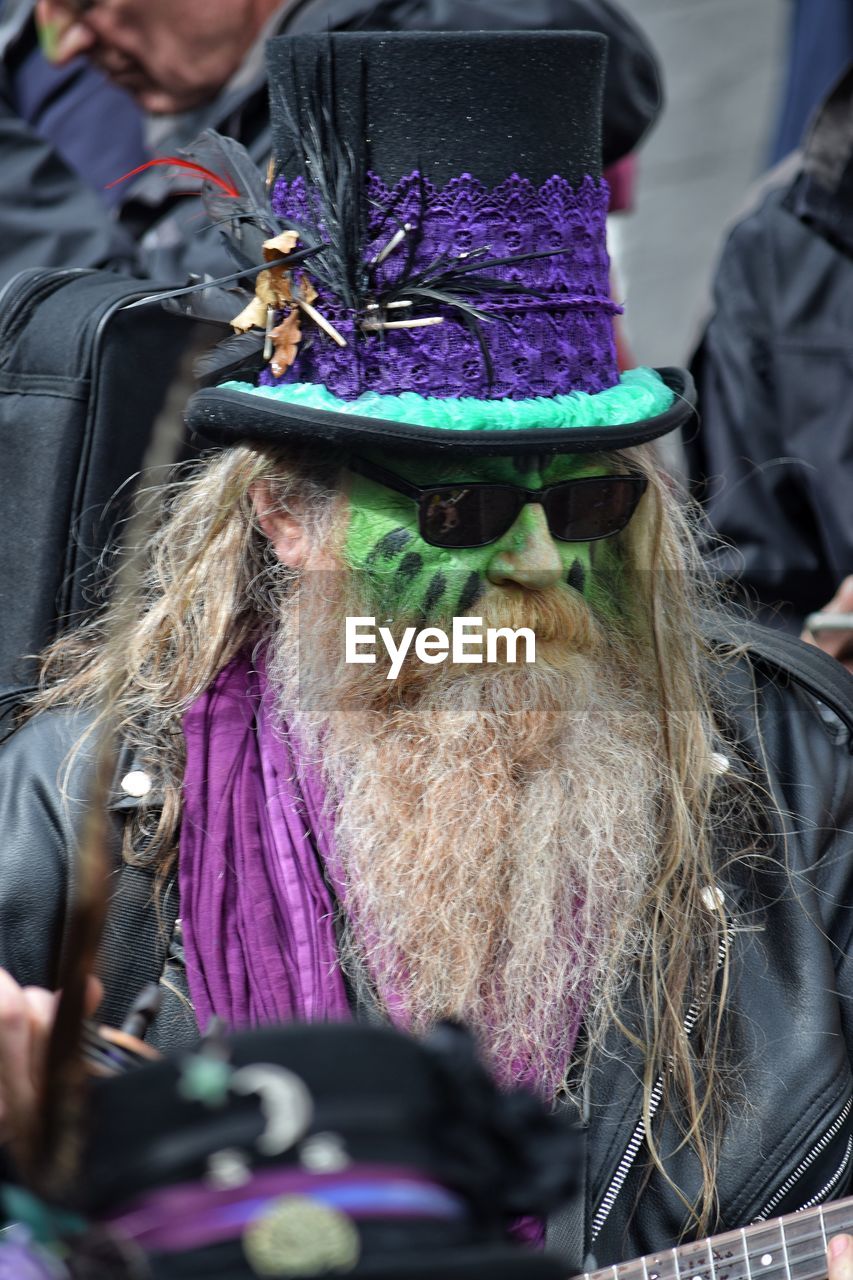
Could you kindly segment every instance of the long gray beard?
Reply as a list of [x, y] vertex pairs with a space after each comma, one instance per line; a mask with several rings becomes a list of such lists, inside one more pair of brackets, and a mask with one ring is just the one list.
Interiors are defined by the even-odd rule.
[[[368, 668], [341, 669], [323, 645], [304, 646], [297, 670], [293, 661], [296, 608], [283, 622], [270, 668], [285, 719], [320, 764], [334, 814], [336, 877], [342, 885], [343, 964], [354, 982], [367, 973], [380, 1005], [397, 1023], [420, 1032], [445, 1017], [472, 1025], [499, 1079], [526, 1083], [551, 1098], [562, 1090], [582, 1018], [590, 1053], [601, 1047], [612, 1007], [647, 941], [642, 903], [657, 861], [656, 815], [660, 781], [658, 723], [633, 666], [587, 629], [578, 645], [570, 638], [539, 666], [470, 669], [431, 668], [391, 696]], [[574, 595], [556, 600], [558, 608], [585, 614]]]

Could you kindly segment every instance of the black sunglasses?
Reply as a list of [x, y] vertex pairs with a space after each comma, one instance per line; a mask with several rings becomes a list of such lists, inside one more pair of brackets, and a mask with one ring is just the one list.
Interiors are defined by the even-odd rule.
[[621, 474], [564, 481], [539, 490], [532, 490], [508, 484], [485, 482], [457, 483], [420, 487], [365, 460], [356, 458], [349, 461], [349, 470], [413, 499], [417, 503], [420, 535], [429, 544], [445, 548], [473, 548], [487, 545], [497, 540], [511, 527], [525, 504], [537, 504], [543, 506], [551, 535], [559, 541], [571, 542], [592, 541], [611, 536], [624, 529], [634, 512], [647, 486], [647, 478], [634, 474]]

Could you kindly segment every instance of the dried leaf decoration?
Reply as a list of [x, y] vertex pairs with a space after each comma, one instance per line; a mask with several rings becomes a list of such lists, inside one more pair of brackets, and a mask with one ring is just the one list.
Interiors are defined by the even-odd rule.
[[274, 345], [273, 354], [270, 363], [271, 370], [276, 377], [281, 376], [288, 369], [295, 359], [301, 335], [300, 312], [296, 309], [292, 309], [284, 318], [268, 335]]
[[259, 328], [264, 328], [266, 324], [267, 308], [260, 298], [255, 296], [240, 313], [229, 322], [237, 333], [244, 333], [254, 327]]
[[[260, 272], [256, 278], [255, 297], [230, 323], [237, 332], [245, 332], [252, 328], [266, 328], [268, 342], [272, 345], [271, 368], [275, 376], [281, 376], [294, 361], [302, 334], [300, 308], [313, 303], [318, 293], [305, 275], [296, 276], [285, 266], [280, 265]], [[263, 242], [264, 261], [271, 262], [294, 253], [298, 242], [298, 233], [291, 229]], [[269, 327], [274, 312], [284, 313], [275, 328]]]
[[[256, 279], [256, 295], [265, 306], [271, 306], [280, 311], [293, 303], [293, 282], [291, 270], [284, 266], [277, 266], [261, 272]], [[295, 249], [298, 242], [298, 233], [292, 230], [282, 232], [275, 237], [265, 241], [263, 245], [264, 261], [270, 261], [291, 254]]]
[[264, 261], [272, 261], [276, 258], [286, 256], [294, 251], [298, 242], [298, 233], [293, 230], [287, 230], [263, 242]]
[[[260, 272], [256, 278], [254, 299], [230, 322], [236, 332], [245, 332], [254, 327], [266, 328], [268, 308], [279, 310], [287, 309], [293, 305], [293, 284], [290, 270], [283, 265]], [[264, 261], [273, 261], [294, 251], [298, 242], [298, 234], [293, 231], [286, 231], [263, 242]]]
[[301, 328], [302, 315], [299, 309], [299, 304], [312, 304], [318, 296], [316, 290], [308, 279], [303, 275], [296, 280], [296, 293], [292, 299], [298, 305], [292, 305], [277, 326], [268, 332], [268, 337], [274, 345], [273, 354], [270, 361], [272, 371], [276, 377], [281, 376], [296, 358], [297, 348], [302, 335]]

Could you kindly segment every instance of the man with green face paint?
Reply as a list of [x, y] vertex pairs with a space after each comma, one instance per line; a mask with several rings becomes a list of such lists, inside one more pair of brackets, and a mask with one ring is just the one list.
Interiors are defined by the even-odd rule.
[[[221, 447], [182, 488], [147, 549], [148, 566], [131, 625], [112, 637], [109, 617], [49, 653], [37, 711], [0, 753], [0, 823], [9, 873], [0, 890], [0, 1016], [17, 1022], [28, 1061], [40, 1051], [59, 963], [66, 878], [78, 835], [54, 783], [65, 761], [67, 799], [85, 795], [105, 690], [113, 691], [127, 752], [112, 819], [118, 847], [180, 895], [180, 924], [158, 929], [131, 969], [161, 982], [165, 1002], [152, 1036], [160, 1047], [181, 1046], [215, 1015], [238, 1027], [280, 1020], [383, 1019], [419, 1034], [444, 1017], [468, 1022], [499, 1081], [525, 1085], [584, 1123], [586, 1179], [570, 1220], [515, 1222], [523, 1239], [564, 1249], [567, 1271], [670, 1249], [679, 1241], [813, 1204], [845, 1188], [853, 1133], [848, 900], [853, 899], [853, 703], [830, 663], [787, 641], [772, 652], [759, 631], [735, 634], [703, 589], [688, 519], [650, 443], [692, 417], [692, 385], [682, 370], [616, 370], [598, 147], [603, 45], [582, 34], [303, 37], [270, 46], [281, 168], [261, 234], [243, 209], [231, 228], [266, 261], [251, 308], [258, 330], [221, 350], [222, 375], [190, 401], [189, 424]], [[347, 621], [371, 616], [393, 636], [475, 615], [488, 627], [534, 631], [535, 662], [429, 662], [409, 650], [398, 674], [345, 658]], [[32, 1104], [32, 1089], [0, 1047], [3, 1123]], [[107, 1018], [120, 1021], [134, 992], [107, 955]], [[146, 906], [115, 920], [111, 937], [145, 936]], [[46, 857], [62, 874], [37, 878]]]
[[[483, 546], [441, 546], [426, 542], [420, 532], [416, 501], [383, 483], [375, 469], [379, 461], [375, 453], [367, 457], [373, 477], [355, 472], [347, 490], [351, 509], [343, 557], [350, 568], [364, 575], [377, 598], [378, 609], [399, 611], [403, 618], [420, 617], [430, 621], [468, 613], [490, 586], [506, 583], [542, 589], [563, 582], [583, 594], [594, 592], [593, 565], [607, 554], [608, 543], [599, 541], [569, 541], [552, 533], [544, 507], [530, 499], [497, 538]], [[463, 504], [472, 491], [459, 481], [522, 487], [530, 492], [572, 480], [608, 475], [608, 468], [600, 459], [558, 455], [539, 458], [496, 457], [459, 464], [395, 456], [385, 460], [385, 468], [396, 476], [428, 490], [442, 484], [461, 488]], [[435, 525], [437, 536], [453, 544], [460, 541], [458, 508], [460, 500], [435, 494], [428, 504], [435, 514], [426, 516], [426, 523]]]

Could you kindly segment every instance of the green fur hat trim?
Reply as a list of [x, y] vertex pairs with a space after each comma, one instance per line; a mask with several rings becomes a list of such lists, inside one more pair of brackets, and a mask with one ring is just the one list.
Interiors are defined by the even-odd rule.
[[618, 384], [595, 394], [578, 392], [546, 398], [482, 400], [467, 397], [446, 399], [422, 396], [411, 391], [393, 395], [368, 392], [351, 401], [341, 400], [321, 384], [301, 383], [267, 386], [231, 381], [221, 384], [219, 389], [239, 392], [313, 409], [461, 432], [562, 428], [566, 429], [614, 426], [646, 420], [668, 410], [674, 402], [674, 394], [654, 369], [639, 367], [622, 373]]

